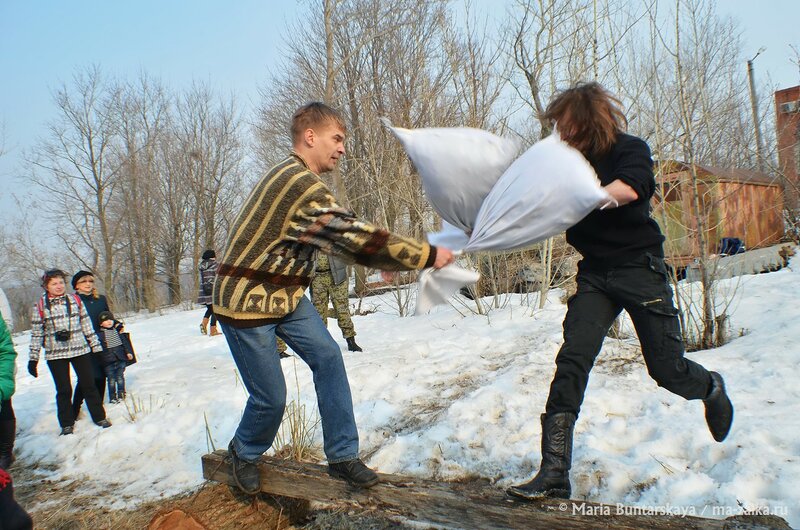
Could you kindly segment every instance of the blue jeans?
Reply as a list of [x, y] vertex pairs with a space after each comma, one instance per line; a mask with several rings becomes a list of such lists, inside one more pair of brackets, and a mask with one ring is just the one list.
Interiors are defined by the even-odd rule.
[[126, 366], [126, 361], [116, 360], [104, 366], [107, 381], [110, 400], [124, 396], [126, 392], [125, 387], [125, 382], [124, 373]]
[[350, 389], [340, 349], [329, 333], [311, 302], [304, 296], [295, 310], [277, 323], [251, 328], [238, 328], [220, 323], [233, 357], [249, 395], [241, 420], [233, 439], [234, 449], [241, 459], [250, 462], [257, 460], [272, 444], [279, 429], [286, 404], [286, 385], [276, 345], [276, 335], [285, 341], [311, 369], [316, 392], [323, 433], [325, 454], [330, 464], [357, 458], [359, 445]]

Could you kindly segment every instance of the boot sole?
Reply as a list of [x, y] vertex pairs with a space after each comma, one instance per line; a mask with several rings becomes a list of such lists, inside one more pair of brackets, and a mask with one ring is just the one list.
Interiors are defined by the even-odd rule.
[[379, 477], [375, 477], [373, 480], [366, 482], [355, 482], [346, 475], [336, 472], [328, 470], [328, 473], [331, 477], [345, 481], [352, 486], [365, 489], [373, 487], [379, 483]]
[[569, 499], [572, 492], [564, 489], [551, 489], [542, 491], [532, 492], [512, 487], [506, 490], [506, 493], [511, 496], [527, 500], [533, 500], [547, 498], [554, 498]]

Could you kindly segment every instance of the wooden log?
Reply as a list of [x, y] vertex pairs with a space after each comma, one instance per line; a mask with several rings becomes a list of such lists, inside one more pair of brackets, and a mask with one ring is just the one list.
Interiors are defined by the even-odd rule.
[[[447, 483], [380, 473], [381, 483], [367, 490], [355, 488], [341, 480], [330, 477], [325, 466], [263, 456], [259, 464], [262, 479], [261, 488], [263, 493], [337, 505], [357, 505], [365, 509], [373, 509], [394, 517], [439, 528], [468, 529], [514, 529], [549, 530], [554, 529], [575, 530], [605, 528], [617, 530], [638, 530], [644, 528], [656, 530], [684, 530], [688, 529], [719, 530], [756, 530], [776, 528], [774, 521], [746, 520], [727, 521], [686, 515], [650, 514], [640, 508], [601, 504], [575, 500], [544, 499], [533, 502], [512, 499], [486, 481], [473, 481], [462, 483]], [[207, 479], [235, 486], [224, 449], [202, 456], [203, 477]]]

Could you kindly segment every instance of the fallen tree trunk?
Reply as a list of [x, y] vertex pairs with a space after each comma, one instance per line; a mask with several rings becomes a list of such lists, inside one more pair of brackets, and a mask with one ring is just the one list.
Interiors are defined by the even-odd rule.
[[[353, 488], [343, 481], [330, 477], [325, 466], [263, 456], [259, 465], [262, 478], [261, 489], [263, 493], [337, 505], [357, 505], [363, 508], [376, 510], [419, 524], [429, 524], [437, 528], [472, 529], [511, 529], [550, 530], [554, 528], [573, 530], [605, 528], [617, 530], [638, 530], [644, 528], [656, 530], [714, 529], [723, 530], [750, 530], [790, 528], [782, 519], [770, 516], [738, 517], [722, 520], [678, 514], [666, 507], [667, 514], [654, 513], [639, 507], [600, 504], [574, 500], [544, 499], [532, 502], [510, 499], [503, 491], [491, 486], [486, 480], [461, 483], [446, 483], [380, 473], [381, 483], [367, 490]], [[235, 486], [223, 449], [202, 457], [203, 476], [207, 479]]]

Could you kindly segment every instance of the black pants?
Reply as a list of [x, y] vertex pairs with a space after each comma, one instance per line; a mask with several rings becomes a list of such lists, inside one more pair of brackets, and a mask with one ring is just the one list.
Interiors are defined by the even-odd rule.
[[[92, 367], [94, 384], [99, 394], [101, 404], [105, 396], [106, 378], [104, 368], [99, 354], [88, 354]], [[80, 385], [76, 385], [72, 401], [73, 415], [76, 419], [84, 401], [84, 394]]]
[[12, 420], [16, 419], [12, 405], [11, 399], [10, 399], [0, 402], [0, 421]]
[[213, 312], [213, 305], [211, 304], [205, 304], [205, 305], [207, 309], [204, 315], [204, 318], [210, 318], [210, 325], [212, 326], [216, 326], [217, 320]]
[[546, 413], [571, 412], [577, 415], [582, 403], [589, 375], [607, 332], [622, 308], [628, 312], [635, 327], [649, 375], [662, 387], [687, 399], [700, 399], [707, 396], [711, 382], [709, 372], [700, 365], [685, 358], [677, 309], [673, 306], [672, 292], [663, 258], [645, 254], [630, 262], [604, 271], [580, 270], [577, 277], [577, 293], [568, 301], [568, 309], [564, 324], [564, 342], [556, 358], [556, 370], [546, 406]]
[[101, 398], [94, 384], [90, 353], [71, 358], [52, 360], [47, 361], [56, 389], [56, 400], [58, 419], [61, 427], [69, 426], [74, 424], [74, 417], [71, 400], [72, 394], [72, 387], [70, 373], [70, 363], [77, 374], [78, 383], [85, 397], [86, 403], [93, 421], [98, 422], [106, 418]]

